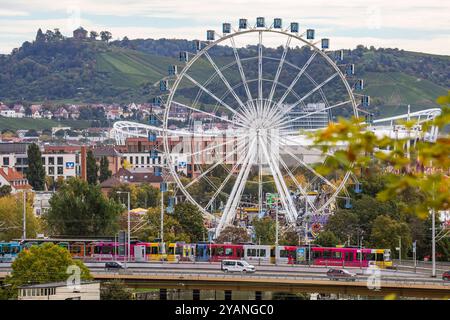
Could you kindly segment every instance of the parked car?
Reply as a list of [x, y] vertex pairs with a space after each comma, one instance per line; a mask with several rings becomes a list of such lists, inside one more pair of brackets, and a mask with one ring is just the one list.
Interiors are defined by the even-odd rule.
[[106, 262], [105, 264], [105, 268], [108, 269], [124, 269], [124, 267], [122, 263], [116, 261], [112, 261], [110, 262]]
[[341, 280], [355, 281], [356, 279], [356, 274], [352, 273], [347, 270], [343, 269], [329, 269], [327, 272], [327, 277], [331, 280]]
[[247, 262], [243, 260], [222, 260], [221, 265], [221, 270], [225, 272], [238, 272], [251, 273], [255, 272], [255, 266], [251, 265]]
[[445, 281], [450, 281], [450, 271], [445, 271], [442, 275], [442, 279]]

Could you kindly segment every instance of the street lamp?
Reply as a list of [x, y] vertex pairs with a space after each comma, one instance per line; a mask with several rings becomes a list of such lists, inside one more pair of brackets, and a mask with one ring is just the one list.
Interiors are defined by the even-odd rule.
[[127, 244], [127, 261], [130, 261], [131, 242], [130, 237], [130, 231], [131, 233], [130, 226], [130, 192], [124, 191], [118, 191], [115, 193], [122, 194], [127, 194], [128, 205], [127, 206], [128, 212], [127, 217], [128, 223], [127, 221], [128, 226]]

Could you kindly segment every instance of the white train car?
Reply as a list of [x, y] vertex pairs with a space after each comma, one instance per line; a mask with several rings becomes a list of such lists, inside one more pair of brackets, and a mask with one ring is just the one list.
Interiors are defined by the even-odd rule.
[[267, 245], [244, 245], [244, 260], [255, 263], [261, 263], [268, 264], [272, 262], [271, 259], [271, 251], [273, 246]]

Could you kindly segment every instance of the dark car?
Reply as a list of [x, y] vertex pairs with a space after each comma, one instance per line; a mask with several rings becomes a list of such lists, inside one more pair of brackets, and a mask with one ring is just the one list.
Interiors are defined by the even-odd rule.
[[450, 281], [450, 271], [447, 271], [442, 274], [442, 279], [445, 281]]
[[105, 264], [105, 268], [108, 269], [124, 269], [124, 267], [121, 263], [116, 261], [111, 261], [113, 262], [106, 262]]
[[329, 269], [327, 272], [327, 277], [331, 280], [344, 280], [355, 281], [356, 279], [356, 274], [350, 272], [344, 269]]

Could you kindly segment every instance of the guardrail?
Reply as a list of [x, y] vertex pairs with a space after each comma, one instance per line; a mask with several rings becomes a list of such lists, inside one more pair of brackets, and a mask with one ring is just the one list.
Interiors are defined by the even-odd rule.
[[[332, 281], [325, 275], [321, 276], [315, 275], [292, 275], [270, 274], [246, 273], [238, 273], [234, 274], [230, 273], [212, 273], [190, 272], [176, 273], [168, 271], [167, 272], [127, 271], [111, 272], [103, 269], [102, 271], [96, 274], [108, 275], [129, 276], [145, 276], [150, 278], [152, 276], [171, 277], [178, 280], [201, 280], [206, 278], [217, 279], [229, 279], [245, 281], [254, 280], [290, 280], [325, 281]], [[450, 292], [450, 282], [439, 279], [432, 278], [430, 279], [425, 278], [421, 279], [410, 278], [390, 276], [386, 277], [380, 277], [381, 285], [391, 283], [407, 285], [436, 285], [448, 287]], [[355, 283], [367, 282], [369, 276], [357, 276]], [[343, 279], [347, 283], [351, 283], [354, 282], [347, 279]]]

